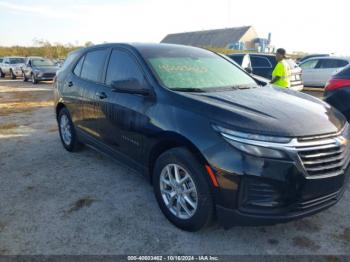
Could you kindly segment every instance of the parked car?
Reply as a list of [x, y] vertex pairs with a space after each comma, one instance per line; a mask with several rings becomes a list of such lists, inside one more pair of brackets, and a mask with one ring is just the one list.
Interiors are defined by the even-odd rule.
[[302, 78], [305, 86], [324, 87], [326, 83], [331, 77], [334, 74], [338, 72], [345, 67], [350, 63], [350, 58], [332, 57], [317, 57], [315, 58], [311, 58], [303, 62], [299, 65], [302, 69]]
[[5, 75], [9, 75], [12, 79], [17, 79], [15, 78], [22, 75], [22, 67], [24, 66], [25, 58], [23, 57], [16, 57], [12, 56], [14, 57], [5, 57], [4, 56], [3, 61], [0, 65], [0, 77], [5, 77]]
[[[238, 53], [240, 54], [232, 54], [228, 56], [243, 67], [247, 72], [252, 73], [256, 75], [261, 76], [270, 80], [272, 79], [272, 73], [276, 65], [276, 60], [275, 55], [271, 54], [253, 53], [248, 53], [244, 54]], [[302, 71], [300, 67], [291, 59], [287, 59], [287, 63], [289, 64], [291, 72], [291, 76], [290, 80], [292, 86], [289, 88], [297, 91], [301, 91], [303, 88], [303, 83], [301, 75]]]
[[297, 63], [299, 64], [311, 58], [320, 57], [328, 57], [331, 55], [327, 54], [310, 54], [312, 55], [307, 55], [299, 59], [297, 59]]
[[56, 75], [57, 70], [60, 69], [56, 65], [55, 63], [48, 59], [41, 57], [29, 57], [26, 59], [25, 66], [22, 68], [23, 78], [25, 82], [29, 80], [30, 79], [33, 84], [36, 84], [41, 81], [52, 81]]
[[325, 101], [336, 108], [342, 113], [343, 113], [350, 123], [350, 65], [336, 74], [332, 76], [332, 77], [327, 83], [325, 87], [324, 97]]
[[306, 94], [271, 86], [259, 87], [249, 74], [233, 63], [210, 51], [194, 47], [165, 44], [105, 44], [86, 48], [71, 53], [55, 78], [54, 87], [55, 107], [61, 141], [67, 151], [76, 151], [85, 144], [116, 158], [145, 174], [153, 184], [155, 196], [163, 213], [174, 224], [183, 230], [195, 231], [205, 227], [216, 217], [223, 226], [276, 224], [311, 215], [334, 205], [341, 197], [349, 176], [350, 148], [350, 128], [342, 114], [322, 101]]

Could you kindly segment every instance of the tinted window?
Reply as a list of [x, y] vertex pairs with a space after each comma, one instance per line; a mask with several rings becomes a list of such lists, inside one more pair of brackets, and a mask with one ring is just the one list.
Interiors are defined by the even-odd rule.
[[318, 63], [319, 60], [318, 59], [315, 59], [307, 61], [304, 63], [300, 64], [300, 67], [303, 69], [314, 69]]
[[79, 61], [76, 65], [74, 69], [74, 74], [78, 76], [80, 76], [82, 67], [84, 60], [85, 56], [84, 56], [82, 57], [81, 57]]
[[4, 58], [0, 58], [0, 63], [2, 63], [3, 59]]
[[240, 65], [242, 65], [243, 59], [244, 56], [242, 55], [233, 55], [229, 56], [230, 58]]
[[12, 64], [16, 64], [25, 63], [25, 59], [23, 58], [11, 58], [9, 60], [11, 65]]
[[255, 68], [262, 67], [267, 68], [265, 67], [269, 68], [272, 67], [271, 64], [268, 59], [263, 57], [251, 56], [250, 58], [252, 67]]
[[79, 53], [76, 52], [72, 53], [68, 54], [68, 55], [61, 68], [61, 70], [65, 70], [67, 66], [68, 67], [70, 65], [77, 56], [78, 54]]
[[108, 50], [104, 49], [103, 50], [99, 50], [88, 52], [85, 57], [85, 58], [81, 72], [81, 77], [88, 80], [96, 82], [99, 82], [101, 73], [105, 63], [105, 60]]
[[139, 67], [135, 60], [127, 53], [123, 51], [117, 50], [113, 50], [110, 59], [107, 71], [106, 78], [106, 84], [109, 85], [113, 82], [111, 81], [126, 80], [132, 78], [136, 78], [141, 84], [144, 80], [143, 73], [141, 72]]
[[323, 59], [321, 60], [320, 61], [320, 65], [319, 63], [318, 68], [324, 68], [322, 69], [332, 68], [336, 68], [343, 67], [349, 64], [348, 63], [348, 62], [344, 60], [338, 59]]

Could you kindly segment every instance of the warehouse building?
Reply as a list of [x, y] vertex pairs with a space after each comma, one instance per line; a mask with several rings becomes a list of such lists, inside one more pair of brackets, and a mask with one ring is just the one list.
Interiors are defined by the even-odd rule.
[[270, 51], [271, 47], [270, 43], [271, 37], [270, 33], [268, 39], [260, 38], [252, 26], [244, 26], [242, 27], [226, 28], [222, 29], [208, 30], [189, 32], [170, 34], [165, 37], [161, 42], [166, 43], [180, 44], [201, 47], [207, 47], [224, 48], [240, 50], [252, 50], [262, 52], [266, 52]]

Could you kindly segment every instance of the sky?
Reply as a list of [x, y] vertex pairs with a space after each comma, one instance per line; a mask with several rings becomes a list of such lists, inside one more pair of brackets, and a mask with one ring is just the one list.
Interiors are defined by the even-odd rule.
[[167, 34], [172, 33], [252, 25], [256, 30], [260, 37], [267, 37], [268, 32], [272, 32], [272, 44], [277, 47], [284, 47], [289, 52], [297, 51], [310, 52], [324, 52], [342, 55], [350, 55], [349, 13], [350, 7], [350, 2], [346, 0], [283, 0], [243, 0], [239, 1], [235, 0], [74, 0], [0, 0], [0, 46], [23, 45], [28, 46], [33, 44], [34, 39], [47, 40], [51, 42], [83, 44], [89, 40], [96, 44], [106, 42], [160, 42]]

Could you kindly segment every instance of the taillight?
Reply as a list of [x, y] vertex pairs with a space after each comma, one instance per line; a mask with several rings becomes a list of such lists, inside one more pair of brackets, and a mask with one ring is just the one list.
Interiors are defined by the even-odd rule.
[[325, 91], [332, 91], [336, 89], [345, 87], [350, 86], [350, 79], [332, 79], [328, 81], [325, 87]]

